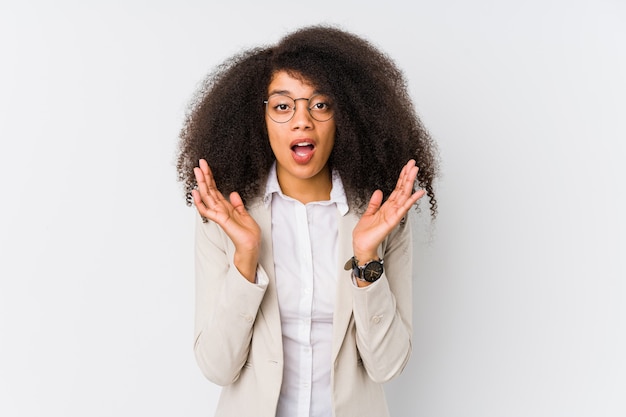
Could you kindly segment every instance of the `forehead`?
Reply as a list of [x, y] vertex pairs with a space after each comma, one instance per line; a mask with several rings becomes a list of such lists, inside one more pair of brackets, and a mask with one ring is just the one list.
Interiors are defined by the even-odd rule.
[[268, 95], [277, 94], [285, 94], [297, 96], [305, 96], [317, 93], [317, 89], [309, 82], [304, 78], [296, 74], [289, 73], [281, 70], [274, 73], [268, 86]]

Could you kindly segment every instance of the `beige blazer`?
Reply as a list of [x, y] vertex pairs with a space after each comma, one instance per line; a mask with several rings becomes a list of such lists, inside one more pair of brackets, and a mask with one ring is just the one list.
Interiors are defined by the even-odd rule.
[[[281, 326], [274, 274], [271, 228], [271, 209], [258, 198], [247, 209], [262, 229], [262, 247], [257, 274], [266, 275], [269, 283], [265, 286], [250, 284], [233, 265], [234, 246], [221, 228], [212, 222], [202, 223], [199, 216], [196, 228], [195, 260], [196, 274], [195, 355], [201, 371], [210, 381], [223, 386], [215, 417], [275, 417], [283, 373], [283, 359]], [[353, 283], [349, 272], [343, 269], [345, 262], [352, 257], [352, 230], [359, 219], [351, 210], [339, 219], [339, 244], [336, 299], [333, 326], [331, 386], [334, 417], [384, 417], [389, 415], [382, 384], [400, 374], [408, 361], [411, 353], [412, 321], [412, 249], [411, 228], [408, 221], [400, 225], [388, 236], [379, 249], [379, 254], [384, 260], [385, 273], [377, 282], [365, 288], [358, 288]]]

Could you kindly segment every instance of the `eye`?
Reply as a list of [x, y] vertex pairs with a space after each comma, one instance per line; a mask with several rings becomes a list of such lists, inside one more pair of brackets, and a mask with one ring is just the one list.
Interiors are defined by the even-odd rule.
[[329, 112], [331, 109], [330, 99], [325, 96], [313, 96], [310, 101], [310, 110], [313, 111], [322, 113]]
[[278, 113], [287, 113], [293, 111], [294, 106], [294, 102], [290, 97], [282, 95], [276, 95], [268, 98], [268, 106], [273, 112]]

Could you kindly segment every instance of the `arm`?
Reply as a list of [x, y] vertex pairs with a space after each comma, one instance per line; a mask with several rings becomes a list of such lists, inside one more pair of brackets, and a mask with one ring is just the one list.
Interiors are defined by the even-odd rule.
[[196, 225], [195, 257], [196, 283], [195, 341], [194, 350], [197, 362], [203, 373], [209, 380], [220, 385], [228, 385], [236, 380], [247, 359], [253, 331], [253, 324], [267, 286], [267, 277], [261, 268], [256, 269], [260, 285], [249, 283], [234, 266], [232, 258], [233, 254], [232, 244], [219, 226], [212, 222], [204, 223], [199, 218]]
[[386, 244], [382, 245], [385, 271], [380, 279], [367, 287], [353, 289], [353, 307], [356, 329], [356, 342], [364, 366], [371, 379], [379, 383], [387, 382], [400, 374], [408, 362], [411, 354], [412, 344], [412, 242], [410, 221], [398, 227], [387, 239]]
[[357, 347], [369, 376], [375, 381], [384, 382], [398, 375], [403, 369], [408, 361], [411, 351], [412, 317], [412, 247], [410, 223], [401, 220], [408, 217], [409, 210], [424, 194], [423, 190], [413, 191], [418, 169], [415, 165], [415, 161], [411, 160], [405, 165], [400, 174], [395, 188], [383, 205], [382, 192], [378, 190], [374, 192], [366, 210], [353, 231], [353, 248], [355, 256], [361, 265], [373, 259], [379, 259], [379, 248], [382, 248], [385, 271], [379, 280], [372, 284], [367, 282], [357, 281], [359, 288], [353, 288]]
[[[196, 271], [196, 286], [195, 353], [198, 364], [207, 378], [220, 385], [228, 385], [237, 379], [248, 355], [254, 321], [267, 285], [267, 277], [258, 265], [261, 235], [260, 228], [252, 217], [248, 214], [238, 193], [232, 192], [228, 201], [217, 188], [210, 169], [205, 160], [200, 160], [199, 167], [194, 168], [198, 189], [192, 192], [195, 206], [199, 214], [210, 221], [204, 224], [199, 217], [196, 228], [195, 263]], [[254, 284], [257, 280], [261, 285]]]

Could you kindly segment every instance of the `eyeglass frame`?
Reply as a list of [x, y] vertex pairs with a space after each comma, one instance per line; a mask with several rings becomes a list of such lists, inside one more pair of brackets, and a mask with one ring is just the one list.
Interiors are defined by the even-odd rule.
[[[295, 115], [297, 109], [296, 106], [296, 101], [301, 100], [306, 100], [307, 104], [306, 108], [308, 112], [312, 119], [318, 122], [326, 122], [334, 117], [334, 109], [331, 108], [331, 116], [327, 119], [323, 120], [319, 120], [311, 113], [310, 100], [317, 96], [328, 96], [322, 93], [317, 93], [308, 98], [300, 97], [302, 98], [293, 98], [285, 94], [277, 93], [271, 95], [267, 100], [263, 100], [265, 107], [266, 112], [271, 120], [276, 123], [282, 124], [287, 123], [292, 120]], [[286, 120], [282, 122], [274, 120], [268, 111], [269, 99], [274, 96], [282, 96], [286, 97], [290, 99], [294, 102], [293, 110], [291, 116]], [[330, 106], [332, 103], [325, 103]]]

